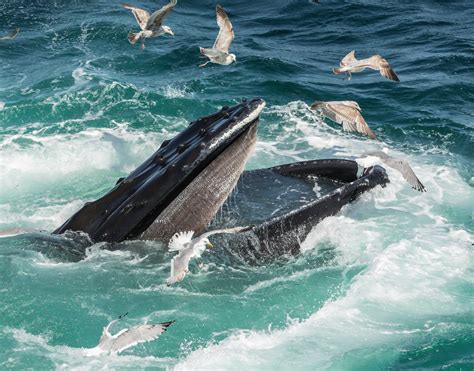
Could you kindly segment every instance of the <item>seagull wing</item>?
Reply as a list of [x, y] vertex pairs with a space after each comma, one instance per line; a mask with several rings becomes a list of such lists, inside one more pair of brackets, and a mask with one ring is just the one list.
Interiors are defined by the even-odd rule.
[[377, 138], [374, 132], [372, 131], [367, 123], [359, 111], [357, 111], [357, 114], [355, 119], [356, 129], [357, 132], [367, 135], [369, 138], [373, 139], [377, 139]]
[[110, 332], [111, 327], [119, 320], [117, 319], [112, 321], [105, 327], [104, 328], [101, 337], [100, 337], [98, 346], [96, 348], [100, 349], [103, 352], [109, 352], [110, 350], [111, 344], [113, 344], [114, 339], [118, 338], [121, 334], [127, 331], [127, 329], [123, 329], [121, 330], [117, 333], [113, 335]]
[[353, 50], [350, 52], [341, 60], [340, 65], [341, 67], [345, 67], [353, 64], [358, 61], [357, 60], [355, 56], [355, 50]]
[[[311, 107], [313, 109], [317, 109], [321, 111], [324, 116], [337, 123], [344, 126], [344, 122], [350, 126], [353, 121], [350, 117], [346, 117], [340, 114], [336, 107], [337, 107], [337, 102], [314, 102]], [[354, 132], [356, 127], [352, 125]]]
[[362, 110], [358, 103], [354, 101], [327, 101], [326, 104], [333, 105], [333, 104], [338, 105], [342, 105], [351, 107], [359, 111], [361, 111]]
[[105, 327], [104, 328], [101, 337], [99, 341], [99, 347], [107, 340], [111, 338], [112, 338], [112, 336], [109, 331], [109, 330], [113, 324], [117, 322], [119, 320], [113, 320]]
[[169, 249], [169, 251], [180, 251], [184, 249], [186, 244], [190, 242], [191, 242], [192, 238], [194, 234], [194, 231], [187, 231], [185, 232], [179, 232], [174, 234], [170, 240], [168, 245]]
[[391, 80], [396, 81], [400, 81], [398, 77], [395, 73], [386, 59], [379, 55], [377, 55], [370, 58], [369, 59], [369, 64], [368, 62], [369, 67], [370, 67], [379, 71], [381, 75]]
[[21, 29], [17, 28], [13, 31], [12, 31], [6, 35], [2, 37], [0, 37], [0, 41], [12, 40], [13, 39], [16, 37], [20, 30]]
[[226, 55], [227, 54], [219, 50], [211, 48], [200, 48], [200, 52], [201, 54], [210, 58], [212, 58], [225, 57]]
[[147, 24], [150, 18], [150, 16], [149, 12], [145, 10], [123, 2], [122, 6], [126, 9], [131, 10], [137, 22], [142, 30], [146, 30]]
[[367, 155], [379, 157], [386, 165], [398, 171], [411, 186], [416, 190], [422, 192], [426, 192], [426, 188], [424, 186], [418, 178], [406, 160], [400, 159], [392, 157], [380, 151], [368, 153]]
[[390, 157], [383, 161], [387, 164], [387, 165], [400, 172], [404, 178], [412, 187], [418, 191], [422, 192], [426, 192], [426, 188], [424, 186], [418, 178], [410, 166], [405, 160]]
[[153, 13], [150, 17], [146, 26], [147, 29], [157, 29], [161, 26], [164, 19], [173, 9], [176, 5], [177, 4], [177, 0], [170, 0], [170, 2], [169, 3]]
[[121, 352], [124, 350], [140, 343], [147, 342], [155, 339], [161, 335], [169, 326], [176, 321], [163, 322], [165, 323], [139, 325], [129, 328], [114, 339], [110, 347], [109, 351], [115, 353]]
[[345, 131], [354, 132], [358, 132], [366, 135], [375, 140], [376, 136], [370, 128], [359, 111], [361, 109], [356, 102], [349, 101], [350, 105], [345, 101], [341, 102], [316, 102], [310, 107], [313, 109], [320, 109], [324, 116], [341, 125]]
[[213, 46], [214, 49], [217, 49], [223, 52], [228, 53], [231, 44], [234, 38], [234, 34], [233, 27], [226, 13], [220, 5], [216, 5], [216, 11], [217, 23], [220, 29], [217, 37]]
[[194, 254], [194, 249], [192, 245], [187, 248], [183, 250], [171, 260], [171, 271], [170, 276], [167, 281], [167, 285], [171, 285], [182, 280], [188, 270], [190, 260]]

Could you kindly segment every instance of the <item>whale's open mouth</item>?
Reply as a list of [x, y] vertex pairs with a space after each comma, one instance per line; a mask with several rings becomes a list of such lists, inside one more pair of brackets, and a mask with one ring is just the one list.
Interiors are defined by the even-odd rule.
[[[198, 235], [206, 230], [208, 226], [241, 224], [249, 227], [235, 235], [236, 247], [231, 247], [232, 241], [220, 244], [227, 251], [242, 250], [253, 259], [299, 252], [299, 245], [314, 225], [324, 218], [335, 214], [360, 194], [378, 185], [384, 185], [388, 180], [384, 169], [377, 166], [361, 170], [356, 161], [337, 159], [310, 160], [245, 172], [244, 166], [254, 147], [259, 115], [266, 103], [260, 99], [253, 99], [229, 108], [225, 107], [215, 114], [193, 121], [187, 128], [170, 140], [165, 141], [157, 151], [127, 177], [119, 180], [114, 188], [100, 199], [87, 204], [53, 233], [62, 233], [68, 230], [86, 232], [93, 241], [119, 242], [128, 239], [155, 239], [167, 242], [174, 233], [182, 231], [193, 231]], [[237, 192], [241, 209], [234, 207], [229, 220], [213, 219], [237, 184]], [[246, 206], [246, 185], [252, 197]]]
[[[119, 180], [114, 188], [100, 199], [86, 204], [53, 233], [62, 233], [68, 230], [86, 232], [93, 241], [102, 241], [115, 242], [138, 237], [167, 239], [175, 232], [188, 229], [198, 231], [207, 225], [234, 187], [255, 142], [255, 133], [259, 115], [265, 105], [263, 99], [254, 99], [229, 107], [225, 107], [216, 113], [193, 122], [183, 131], [170, 140], [163, 142], [160, 148], [140, 166], [125, 178]], [[197, 195], [208, 197], [199, 203], [193, 203]]]

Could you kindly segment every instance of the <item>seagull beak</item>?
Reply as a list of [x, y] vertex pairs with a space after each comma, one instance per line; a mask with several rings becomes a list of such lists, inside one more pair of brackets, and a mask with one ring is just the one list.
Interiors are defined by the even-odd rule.
[[214, 248], [213, 244], [209, 242], [205, 245], [209, 248]]

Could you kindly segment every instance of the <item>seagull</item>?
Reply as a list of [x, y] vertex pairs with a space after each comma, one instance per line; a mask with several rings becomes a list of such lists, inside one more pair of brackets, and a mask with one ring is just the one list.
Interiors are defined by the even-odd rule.
[[146, 38], [157, 37], [166, 33], [174, 36], [174, 34], [170, 27], [161, 24], [164, 19], [173, 9], [177, 5], [177, 0], [171, 0], [168, 4], [164, 6], [150, 15], [148, 11], [142, 9], [125, 3], [121, 5], [126, 9], [131, 10], [135, 18], [141, 29], [141, 31], [137, 33], [129, 32], [128, 39], [131, 44], [134, 44], [142, 38], [141, 48], [144, 49], [144, 41]]
[[0, 37], [0, 41], [5, 41], [12, 40], [16, 37], [20, 30], [20, 28], [16, 28], [16, 30], [12, 31], [6, 35]]
[[362, 155], [362, 157], [366, 157], [371, 156], [379, 158], [383, 163], [392, 168], [400, 173], [403, 177], [412, 187], [414, 189], [421, 192], [427, 192], [425, 187], [418, 178], [406, 160], [400, 159], [392, 157], [387, 154], [388, 150], [384, 147], [383, 151], [379, 151], [369, 152]]
[[210, 59], [205, 63], [198, 66], [201, 67], [205, 67], [209, 62], [224, 65], [228, 65], [236, 61], [236, 55], [229, 52], [229, 48], [234, 38], [234, 34], [233, 27], [224, 9], [220, 5], [216, 5], [216, 11], [217, 23], [220, 29], [217, 37], [212, 48], [204, 48], [200, 47], [200, 54]]
[[352, 76], [351, 73], [362, 72], [365, 68], [369, 68], [375, 70], [379, 70], [381, 75], [391, 80], [396, 81], [400, 81], [395, 73], [386, 59], [379, 55], [374, 55], [370, 57], [365, 59], [357, 60], [355, 56], [355, 49], [349, 53], [341, 60], [340, 64], [340, 68], [333, 68], [333, 73], [336, 74], [344, 73], [345, 72], [349, 74], [348, 80], [350, 80]]
[[219, 233], [237, 233], [246, 229], [249, 227], [237, 227], [235, 228], [223, 229], [211, 231], [203, 234], [198, 237], [193, 239], [194, 232], [191, 231], [175, 233], [169, 243], [169, 251], [179, 251], [179, 254], [174, 257], [171, 261], [171, 273], [166, 282], [168, 286], [172, 285], [183, 280], [188, 270], [189, 263], [192, 258], [199, 258], [207, 247], [213, 247], [208, 238], [211, 235]]
[[321, 111], [324, 116], [343, 126], [343, 130], [350, 132], [358, 132], [368, 136], [372, 139], [377, 139], [375, 133], [371, 130], [361, 114], [361, 109], [357, 102], [351, 101], [332, 101], [322, 102], [316, 101], [311, 105], [311, 109]]
[[137, 325], [127, 329], [123, 329], [114, 335], [112, 335], [109, 331], [114, 324], [128, 314], [128, 312], [117, 319], [110, 322], [104, 329], [98, 345], [95, 348], [87, 349], [86, 354], [89, 356], [97, 356], [97, 355], [110, 353], [115, 354], [123, 351], [140, 343], [151, 341], [159, 337], [169, 326], [175, 322], [175, 320], [161, 323]]

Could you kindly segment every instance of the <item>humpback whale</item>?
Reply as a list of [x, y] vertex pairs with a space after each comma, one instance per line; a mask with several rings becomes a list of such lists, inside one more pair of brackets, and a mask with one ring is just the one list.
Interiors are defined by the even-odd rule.
[[193, 230], [197, 234], [202, 233], [234, 187], [254, 146], [259, 115], [266, 103], [261, 99], [243, 100], [233, 107], [224, 107], [218, 112], [191, 122], [187, 128], [170, 140], [164, 141], [159, 149], [135, 170], [124, 179], [120, 179], [112, 190], [98, 200], [87, 203], [75, 214], [53, 233], [62, 233], [68, 230], [86, 232], [93, 241], [119, 242], [127, 239], [142, 238], [152, 238], [167, 241], [178, 231]]
[[[98, 200], [86, 204], [53, 233], [59, 234], [69, 231], [86, 232], [92, 241], [118, 242], [129, 239], [155, 239], [167, 242], [176, 232], [193, 231], [198, 235], [205, 231], [237, 185], [235, 197], [239, 197], [239, 187], [253, 179], [258, 181], [253, 189], [266, 189], [268, 185], [288, 180], [307, 187], [315, 178], [328, 180], [333, 187], [324, 196], [318, 197], [312, 191], [306, 202], [279, 215], [274, 215], [249, 224], [243, 229], [222, 244], [223, 248], [233, 252], [237, 249], [245, 256], [258, 260], [271, 256], [299, 252], [299, 245], [315, 224], [325, 217], [336, 214], [343, 206], [357, 198], [361, 193], [379, 185], [384, 186], [388, 181], [385, 169], [379, 165], [363, 169], [356, 161], [335, 159], [306, 161], [277, 166], [272, 168], [244, 171], [245, 162], [254, 148], [259, 115], [265, 105], [262, 99], [245, 100], [232, 107], [224, 107], [218, 112], [190, 123], [188, 127], [171, 139], [163, 142], [158, 150], [125, 178], [120, 178], [114, 188]], [[255, 203], [251, 214], [260, 207]]]

